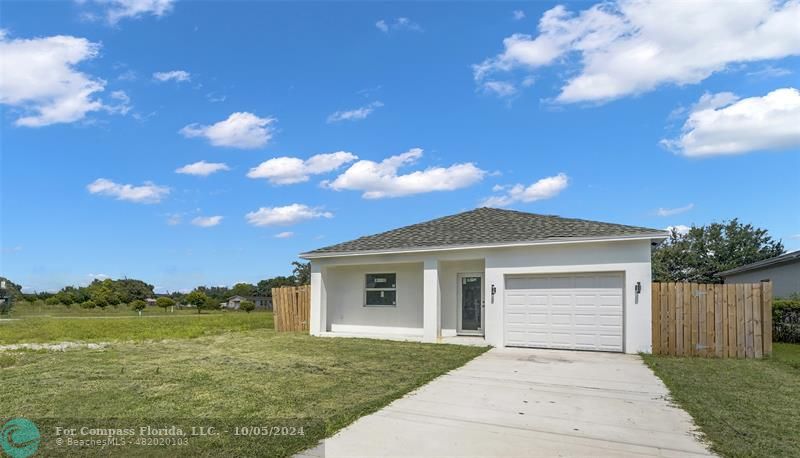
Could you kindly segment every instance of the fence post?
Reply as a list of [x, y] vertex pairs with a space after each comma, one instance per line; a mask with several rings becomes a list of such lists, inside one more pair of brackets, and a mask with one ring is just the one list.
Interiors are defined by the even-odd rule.
[[698, 355], [698, 340], [699, 318], [699, 294], [700, 292], [697, 283], [690, 283], [691, 297], [691, 306], [692, 310], [691, 317], [691, 345], [690, 347], [691, 355]]
[[771, 356], [772, 352], [772, 340], [773, 336], [772, 329], [773, 325], [772, 320], [772, 304], [773, 300], [772, 283], [771, 281], [762, 282], [762, 324], [763, 330], [762, 334], [763, 338], [763, 356]]
[[675, 348], [676, 355], [680, 356], [684, 355], [684, 299], [683, 291], [684, 287], [684, 283], [676, 283], [675, 286], [675, 339], [676, 343]]
[[762, 292], [762, 287], [760, 283], [754, 284], [752, 289], [753, 293], [753, 318], [754, 340], [754, 358], [762, 358], [763, 354], [762, 315], [763, 317]]
[[691, 284], [687, 283], [682, 283], [683, 293], [683, 352], [680, 356], [688, 356], [692, 354], [691, 350], [692, 308], [691, 306], [692, 302], [692, 297]]
[[661, 315], [660, 308], [660, 297], [661, 299], [660, 290], [662, 284], [654, 282], [652, 285], [651, 300], [651, 329], [652, 351], [653, 354], [661, 354], [661, 349], [660, 344], [661, 340], [660, 333], [660, 319]]

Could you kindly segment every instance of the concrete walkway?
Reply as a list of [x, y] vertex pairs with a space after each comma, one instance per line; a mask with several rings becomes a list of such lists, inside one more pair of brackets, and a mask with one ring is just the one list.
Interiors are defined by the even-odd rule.
[[667, 402], [668, 391], [660, 380], [634, 355], [530, 349], [493, 349], [461, 368], [439, 378], [372, 415], [365, 416], [300, 457], [360, 457], [395, 456], [399, 457], [478, 456], [530, 457], [543, 456], [707, 456], [711, 455], [693, 433], [694, 428], [690, 415]]

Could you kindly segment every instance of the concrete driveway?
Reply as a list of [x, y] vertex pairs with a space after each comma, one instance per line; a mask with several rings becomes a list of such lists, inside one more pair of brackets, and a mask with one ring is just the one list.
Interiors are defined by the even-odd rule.
[[448, 456], [504, 456], [508, 457], [563, 456], [706, 456], [711, 455], [693, 433], [694, 428], [690, 415], [667, 402], [667, 388], [635, 355], [528, 349], [493, 349], [462, 367], [435, 380], [374, 414], [363, 417], [319, 446], [300, 455], [305, 457]]

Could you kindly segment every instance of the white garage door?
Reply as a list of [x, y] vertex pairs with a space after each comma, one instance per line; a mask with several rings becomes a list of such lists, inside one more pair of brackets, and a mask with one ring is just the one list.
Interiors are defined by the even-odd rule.
[[504, 313], [505, 345], [512, 346], [609, 351], [623, 352], [623, 276], [617, 273], [506, 276]]

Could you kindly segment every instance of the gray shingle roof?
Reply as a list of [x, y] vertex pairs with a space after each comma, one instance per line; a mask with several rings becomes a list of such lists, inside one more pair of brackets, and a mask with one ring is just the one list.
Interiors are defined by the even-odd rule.
[[782, 255], [745, 265], [716, 274], [716, 276], [727, 276], [738, 273], [765, 268], [775, 265], [794, 262], [800, 262], [800, 250], [792, 252], [786, 253]]
[[651, 236], [655, 238], [666, 237], [669, 233], [657, 229], [535, 214], [509, 210], [490, 208], [479, 208], [474, 210], [452, 215], [317, 249], [303, 254], [310, 257], [327, 254], [433, 248], [460, 246], [492, 245], [508, 243], [518, 243], [575, 238], [605, 238], [635, 236]]

